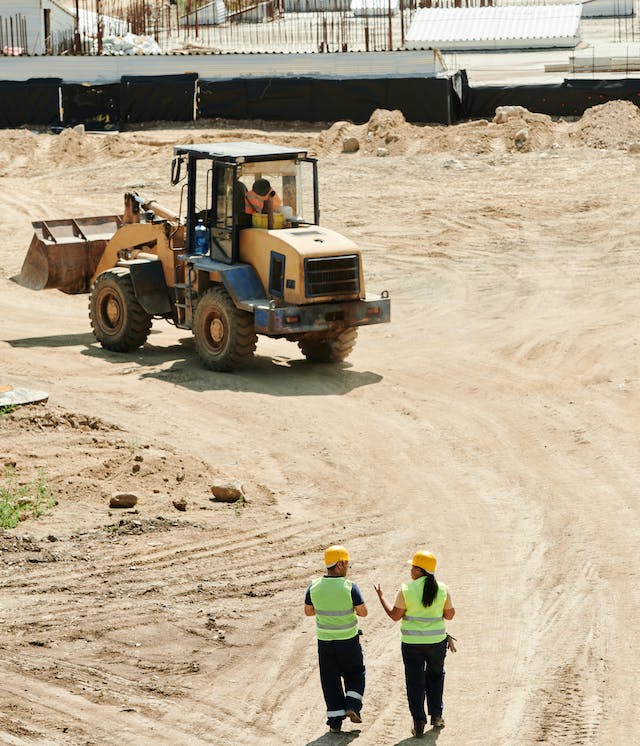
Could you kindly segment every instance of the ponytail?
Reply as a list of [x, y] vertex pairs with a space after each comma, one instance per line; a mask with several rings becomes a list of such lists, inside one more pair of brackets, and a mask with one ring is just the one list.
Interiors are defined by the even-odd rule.
[[425, 579], [423, 587], [422, 600], [423, 607], [429, 607], [434, 601], [437, 595], [439, 587], [436, 579], [433, 574], [423, 571]]

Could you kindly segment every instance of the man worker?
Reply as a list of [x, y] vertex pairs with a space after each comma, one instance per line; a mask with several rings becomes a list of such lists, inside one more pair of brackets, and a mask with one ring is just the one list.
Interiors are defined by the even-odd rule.
[[251, 190], [246, 193], [245, 200], [245, 212], [249, 214], [260, 213], [264, 213], [269, 211], [269, 201], [272, 212], [280, 211], [282, 204], [281, 200], [267, 179], [260, 178], [255, 181]]
[[357, 585], [346, 578], [350, 556], [346, 548], [340, 545], [331, 545], [323, 554], [327, 574], [312, 581], [306, 591], [304, 611], [306, 616], [315, 616], [318, 642], [318, 655], [321, 684], [327, 709], [327, 723], [332, 733], [340, 733], [343, 719], [348, 718], [355, 723], [362, 722], [360, 715], [365, 685], [365, 669], [359, 635], [357, 617], [365, 617], [368, 613], [361, 593]]

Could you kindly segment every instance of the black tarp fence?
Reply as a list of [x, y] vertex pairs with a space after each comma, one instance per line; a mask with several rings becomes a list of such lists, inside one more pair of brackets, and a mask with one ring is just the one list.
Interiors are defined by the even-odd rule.
[[74, 126], [78, 124], [84, 124], [87, 129], [96, 130], [109, 130], [118, 128], [120, 120], [120, 101], [121, 83], [115, 83], [102, 85], [72, 84], [62, 83], [63, 119], [65, 126]]
[[408, 77], [362, 78], [358, 79], [319, 77], [246, 78], [223, 80], [201, 80], [198, 115], [203, 118], [256, 119], [283, 121], [326, 121], [349, 120], [355, 123], [365, 123], [376, 109], [400, 109], [408, 121], [429, 123], [450, 124], [458, 119], [461, 105], [460, 96], [462, 85], [457, 75], [442, 78]]
[[463, 74], [462, 108], [460, 115], [462, 119], [492, 119], [497, 107], [519, 105], [530, 111], [555, 116], [580, 117], [588, 108], [614, 100], [628, 100], [640, 106], [640, 79], [596, 80], [574, 80], [568, 79], [559, 84], [470, 87]]
[[57, 127], [83, 124], [89, 129], [115, 129], [150, 121], [192, 121], [196, 118], [240, 120], [256, 120], [325, 122], [348, 120], [357, 123], [365, 123], [376, 109], [399, 109], [409, 122], [451, 125], [461, 120], [492, 118], [498, 106], [519, 105], [531, 111], [556, 116], [580, 116], [590, 107], [613, 100], [628, 100], [640, 106], [640, 79], [592, 80], [566, 80], [558, 84], [503, 86], [469, 86], [465, 71], [444, 77], [388, 77], [380, 78], [274, 77], [199, 80], [197, 73], [162, 76], [126, 76], [120, 82], [101, 85], [80, 85], [64, 83], [58, 78], [32, 79], [25, 81], [0, 81], [0, 129], [32, 125]]
[[197, 90], [198, 78], [197, 72], [184, 74], [156, 76], [122, 76], [120, 86], [120, 121], [124, 123], [137, 123], [153, 121], [193, 121], [196, 117]]
[[61, 126], [61, 108], [60, 89], [63, 81], [57, 78], [33, 78], [26, 81], [0, 81], [0, 128], [14, 128], [31, 125], [42, 126]]

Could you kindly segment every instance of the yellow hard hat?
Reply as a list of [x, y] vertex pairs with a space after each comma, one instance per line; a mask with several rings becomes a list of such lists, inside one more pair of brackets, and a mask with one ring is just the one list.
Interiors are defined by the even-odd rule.
[[437, 560], [433, 553], [426, 550], [419, 550], [413, 556], [412, 560], [408, 561], [408, 564], [418, 567], [429, 573], [434, 573], [436, 568]]
[[329, 568], [336, 564], [339, 561], [348, 561], [350, 558], [349, 553], [345, 547], [340, 545], [332, 545], [326, 549], [324, 554], [325, 566]]

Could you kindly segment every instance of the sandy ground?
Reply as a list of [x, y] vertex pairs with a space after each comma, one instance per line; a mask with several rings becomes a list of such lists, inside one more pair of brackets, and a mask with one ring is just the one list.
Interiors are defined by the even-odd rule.
[[[397, 113], [377, 112], [368, 125], [301, 128], [158, 130], [110, 135], [0, 133], [0, 383], [49, 391], [49, 401], [0, 416], [0, 464], [14, 464], [22, 482], [43, 470], [59, 501], [51, 513], [0, 534], [0, 741], [4, 744], [410, 744], [398, 628], [383, 614], [371, 586], [380, 581], [389, 599], [407, 575], [406, 560], [418, 546], [434, 551], [459, 613], [449, 627], [459, 651], [447, 659], [444, 731], [426, 733], [426, 744], [637, 744], [636, 662], [640, 659], [639, 405], [640, 273], [636, 238], [640, 233], [640, 114], [631, 104], [613, 103], [590, 111], [575, 123], [520, 112], [502, 122], [474, 122], [449, 128], [408, 126]], [[298, 142], [320, 155], [322, 222], [356, 240], [364, 248], [369, 292], [391, 291], [393, 323], [364, 329], [351, 359], [336, 368], [307, 364], [293, 343], [260, 339], [254, 365], [238, 374], [214, 374], [200, 367], [190, 335], [159, 321], [145, 348], [125, 356], [102, 351], [90, 334], [86, 297], [25, 290], [8, 279], [19, 271], [31, 234], [30, 220], [120, 212], [122, 192], [134, 186], [168, 204], [179, 201], [168, 182], [172, 143], [227, 138]], [[320, 570], [323, 547], [344, 542], [353, 554], [352, 576], [363, 590], [371, 615], [362, 622], [368, 679], [363, 723], [339, 737], [326, 734], [312, 622], [302, 615], [303, 589]], [[240, 481], [248, 498], [244, 507], [211, 502], [210, 485]], [[141, 497], [133, 512], [109, 509], [110, 495], [131, 490]], [[363, 143], [357, 154], [341, 154], [341, 140], [349, 134]], [[176, 499], [186, 499], [186, 512], [172, 507]]]

